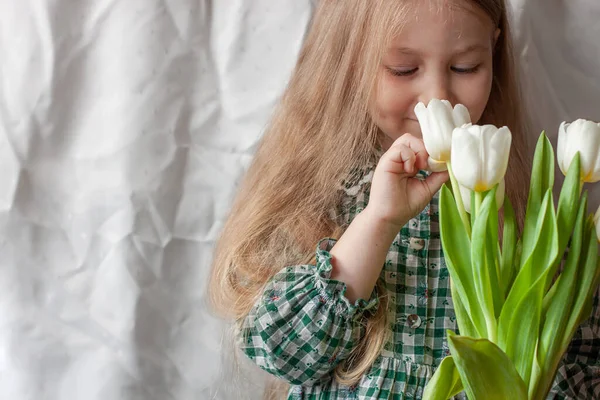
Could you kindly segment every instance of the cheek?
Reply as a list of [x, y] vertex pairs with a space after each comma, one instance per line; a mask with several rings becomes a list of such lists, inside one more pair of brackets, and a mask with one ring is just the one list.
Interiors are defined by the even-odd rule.
[[492, 79], [491, 74], [486, 74], [473, 79], [465, 85], [462, 85], [462, 89], [459, 98], [459, 102], [465, 105], [469, 110], [473, 123], [478, 123], [485, 109], [488, 102], [491, 90]]
[[406, 94], [407, 92], [406, 88], [391, 77], [387, 76], [384, 75], [380, 80], [377, 93], [374, 112], [377, 121], [381, 121], [383, 123], [391, 123], [394, 121], [398, 124], [407, 115], [407, 111], [411, 103], [409, 98]]

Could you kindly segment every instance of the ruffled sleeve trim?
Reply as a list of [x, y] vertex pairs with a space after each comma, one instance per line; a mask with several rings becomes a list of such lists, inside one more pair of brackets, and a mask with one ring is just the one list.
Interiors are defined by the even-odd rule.
[[327, 238], [320, 240], [317, 246], [316, 257], [316, 273], [318, 276], [316, 284], [322, 291], [321, 295], [325, 297], [325, 300], [329, 301], [333, 298], [338, 304], [335, 310], [339, 313], [344, 313], [354, 315], [361, 311], [369, 311], [374, 312], [377, 308], [379, 304], [379, 300], [376, 289], [374, 290], [369, 300], [361, 299], [357, 299], [353, 304], [346, 296], [347, 286], [343, 282], [331, 279], [331, 275], [333, 267], [331, 262], [332, 258], [330, 251], [337, 242], [335, 239]]

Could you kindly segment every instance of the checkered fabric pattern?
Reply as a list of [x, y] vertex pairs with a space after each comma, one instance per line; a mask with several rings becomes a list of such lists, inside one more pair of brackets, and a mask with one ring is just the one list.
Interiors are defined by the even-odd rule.
[[[316, 265], [301, 265], [287, 267], [273, 277], [260, 300], [246, 318], [240, 321], [240, 346], [244, 353], [263, 369], [291, 383], [288, 399], [421, 399], [425, 386], [444, 357], [449, 354], [446, 336], [446, 329], [457, 331], [449, 284], [449, 273], [444, 263], [439, 230], [438, 195], [427, 207], [400, 230], [389, 251], [380, 277], [387, 291], [389, 338], [380, 356], [356, 386], [349, 387], [340, 385], [333, 379], [333, 369], [345, 359], [363, 336], [365, 319], [380, 305], [375, 291], [370, 300], [359, 300], [353, 305], [345, 296], [345, 284], [331, 279], [331, 258], [329, 251], [336, 242], [325, 238], [317, 246]], [[549, 399], [600, 399], [598, 307], [594, 307], [595, 315], [578, 332], [559, 372]], [[348, 225], [368, 204], [372, 167], [352, 182], [345, 182], [342, 186], [344, 196], [336, 216], [341, 224]], [[467, 399], [462, 392], [454, 399]], [[417, 177], [424, 178], [427, 173], [420, 173]]]

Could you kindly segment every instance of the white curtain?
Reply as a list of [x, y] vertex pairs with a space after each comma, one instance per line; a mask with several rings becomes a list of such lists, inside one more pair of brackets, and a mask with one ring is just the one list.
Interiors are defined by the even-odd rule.
[[[523, 92], [526, 98], [533, 128], [531, 140], [534, 144], [540, 132], [544, 129], [555, 146], [559, 127], [561, 121], [572, 121], [579, 118], [589, 119], [600, 122], [600, 23], [600, 2], [596, 0], [511, 0], [518, 59], [521, 66]], [[590, 211], [595, 211], [600, 204], [600, 183], [586, 186], [590, 193], [589, 204]], [[555, 187], [558, 196], [559, 183], [563, 181], [563, 174], [556, 168], [557, 183]]]
[[[260, 399], [264, 375], [252, 368], [239, 370], [227, 345], [227, 326], [211, 315], [206, 303], [206, 282], [213, 248], [238, 183], [251, 158], [257, 142], [295, 62], [313, 7], [311, 0], [0, 0], [0, 398], [26, 400], [115, 400]], [[559, 121], [584, 117], [600, 120], [600, 4], [595, 0], [512, 0], [526, 92], [537, 128], [555, 136]], [[600, 190], [596, 190], [592, 201], [600, 200]]]
[[211, 316], [206, 305], [206, 280], [214, 242], [228, 209], [236, 183], [248, 163], [263, 128], [295, 62], [311, 12], [311, 2], [300, 0], [0, 0], [0, 398], [18, 400], [170, 400], [259, 398], [261, 379], [232, 380], [238, 375], [222, 357], [221, 344], [226, 328]]

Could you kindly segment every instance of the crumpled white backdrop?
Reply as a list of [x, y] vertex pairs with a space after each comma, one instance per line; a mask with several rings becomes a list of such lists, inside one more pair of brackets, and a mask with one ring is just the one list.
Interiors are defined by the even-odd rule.
[[[509, 0], [513, 9], [515, 34], [517, 38], [517, 52], [522, 72], [523, 91], [526, 98], [533, 128], [531, 140], [534, 144], [540, 132], [544, 129], [555, 146], [559, 124], [563, 121], [570, 121], [580, 118], [585, 118], [600, 122], [600, 22], [600, 2], [596, 0]], [[594, 212], [600, 204], [600, 183], [586, 186], [590, 193], [589, 210]], [[557, 183], [562, 182], [563, 177], [557, 167], [556, 171]]]
[[[13, 400], [115, 400], [260, 399], [264, 375], [252, 370], [240, 373], [231, 359], [231, 349], [223, 346], [227, 326], [211, 316], [206, 304], [206, 280], [214, 243], [239, 180], [252, 155], [263, 128], [295, 62], [313, 7], [312, 0], [0, 0], [0, 398]], [[600, 120], [600, 4], [595, 0], [513, 0], [515, 27], [526, 90], [537, 131], [545, 128], [554, 139], [559, 122], [582, 117]], [[592, 204], [600, 202], [600, 187], [593, 191]]]

